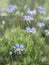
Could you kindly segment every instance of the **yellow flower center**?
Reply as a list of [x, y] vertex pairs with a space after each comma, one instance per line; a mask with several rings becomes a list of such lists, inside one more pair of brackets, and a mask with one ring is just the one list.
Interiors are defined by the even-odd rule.
[[20, 51], [20, 48], [16, 48], [17, 51]]
[[32, 30], [29, 31], [32, 32]]

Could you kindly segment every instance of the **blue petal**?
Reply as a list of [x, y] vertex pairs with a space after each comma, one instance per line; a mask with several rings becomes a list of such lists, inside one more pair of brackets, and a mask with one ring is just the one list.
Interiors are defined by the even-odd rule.
[[16, 48], [19, 48], [21, 46], [18, 44], [16, 44]]
[[30, 32], [31, 28], [30, 27], [26, 27], [26, 31], [29, 32]]
[[13, 46], [14, 49], [17, 49], [15, 48], [17, 47]]
[[22, 43], [20, 46], [20, 49], [24, 49], [24, 45]]

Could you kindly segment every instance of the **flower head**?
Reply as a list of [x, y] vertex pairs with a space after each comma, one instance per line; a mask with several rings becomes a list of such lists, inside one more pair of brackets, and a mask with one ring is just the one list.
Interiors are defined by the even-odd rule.
[[41, 6], [36, 7], [38, 8], [39, 13], [46, 15], [44, 14], [46, 14], [46, 10]]
[[24, 20], [29, 21], [31, 21], [35, 19], [29, 16], [24, 16]]
[[45, 24], [41, 22], [39, 22], [38, 21], [37, 26], [41, 28], [41, 27], [45, 26]]
[[33, 11], [29, 9], [28, 9], [27, 13], [31, 15], [36, 15], [36, 10], [33, 10]]
[[43, 10], [45, 9], [41, 6], [36, 7], [39, 9], [37, 10]]
[[47, 34], [45, 35], [49, 35], [49, 30], [47, 29], [48, 30], [44, 30], [44, 32]]
[[11, 3], [10, 8], [16, 9], [18, 7], [16, 5], [12, 4]]
[[5, 10], [9, 13], [11, 13], [13, 10], [14, 9], [8, 8]]
[[0, 13], [2, 13], [2, 9], [0, 9]]
[[16, 52], [20, 54], [21, 54], [21, 53], [24, 49], [24, 45], [22, 43], [21, 45], [17, 44], [15, 45], [17, 46], [13, 46], [15, 54]]
[[16, 9], [18, 7], [15, 5], [11, 5], [5, 10], [9, 13], [10, 13]]
[[35, 34], [36, 33], [36, 29], [34, 27], [30, 28], [31, 27], [26, 27], [26, 31], [29, 33]]
[[17, 11], [15, 14], [19, 15], [20, 13], [20, 11]]

